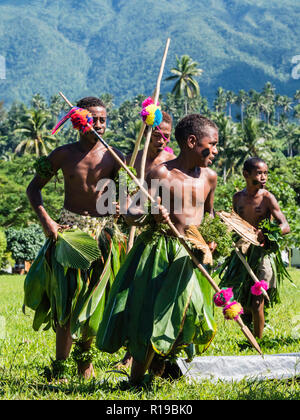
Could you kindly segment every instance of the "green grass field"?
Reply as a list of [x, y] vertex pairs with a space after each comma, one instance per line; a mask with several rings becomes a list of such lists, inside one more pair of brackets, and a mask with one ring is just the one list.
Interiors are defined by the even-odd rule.
[[[99, 352], [94, 363], [96, 378], [89, 381], [84, 381], [76, 377], [65, 384], [48, 383], [42, 374], [44, 367], [50, 365], [51, 357], [55, 357], [55, 336], [53, 330], [34, 332], [32, 328], [32, 312], [28, 309], [25, 316], [22, 311], [24, 276], [14, 275], [0, 275], [0, 399], [5, 400], [76, 400], [88, 399], [109, 400], [273, 400], [298, 400], [300, 396], [299, 381], [295, 378], [281, 381], [277, 380], [230, 383], [205, 381], [201, 383], [189, 383], [183, 378], [173, 381], [156, 377], [150, 386], [138, 390], [126, 387], [122, 375], [114, 372], [108, 372], [124, 354], [123, 350], [113, 355]], [[281, 291], [282, 303], [269, 310], [269, 321], [260, 344], [264, 353], [269, 354], [299, 352], [300, 334], [300, 270], [291, 269], [290, 272], [296, 287], [286, 280]], [[204, 355], [249, 355], [256, 354], [254, 350], [244, 345], [245, 339], [236, 323], [224, 320], [221, 311], [217, 308], [218, 331], [212, 344]]]

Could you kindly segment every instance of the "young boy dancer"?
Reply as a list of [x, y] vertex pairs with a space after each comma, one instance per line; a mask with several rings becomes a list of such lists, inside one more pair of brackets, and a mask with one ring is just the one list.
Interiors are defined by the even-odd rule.
[[[176, 127], [175, 136], [180, 148], [180, 155], [175, 159], [158, 165], [149, 172], [146, 180], [153, 197], [159, 196], [163, 205], [159, 204], [152, 214], [146, 217], [150, 222], [150, 228], [139, 236], [121, 268], [113, 285], [105, 312], [97, 334], [96, 345], [100, 350], [114, 353], [124, 345], [133, 357], [130, 380], [132, 384], [140, 384], [148, 368], [152, 368], [151, 363], [155, 361], [154, 355], [167, 356], [192, 343], [196, 344], [196, 349], [199, 354], [208, 347], [215, 334], [215, 325], [212, 301], [213, 291], [207, 280], [195, 267], [183, 246], [161, 222], [166, 222], [169, 217], [181, 234], [185, 235], [185, 229], [190, 225], [200, 226], [205, 211], [213, 215], [213, 202], [217, 179], [215, 172], [208, 168], [217, 153], [218, 131], [216, 124], [198, 114], [192, 114], [183, 118]], [[140, 208], [132, 207], [126, 218], [133, 221], [144, 216]]]
[[[162, 111], [162, 115], [163, 119], [159, 126], [153, 129], [149, 145], [145, 166], [145, 174], [146, 174], [157, 165], [170, 160], [175, 159], [175, 155], [165, 150], [169, 141], [170, 141], [172, 130], [172, 117], [166, 112]], [[137, 172], [137, 177], [139, 178], [141, 174], [141, 165], [143, 150], [140, 150], [137, 155], [136, 160], [134, 166]], [[126, 157], [126, 163], [129, 164], [130, 162], [131, 155]]]
[[[251, 245], [247, 252], [247, 258], [249, 264], [255, 273], [259, 280], [265, 280], [269, 287], [268, 294], [272, 304], [278, 300], [278, 291], [279, 281], [272, 269], [272, 263], [277, 265], [281, 261], [279, 248], [277, 249], [278, 257], [268, 249], [268, 241], [259, 227], [260, 223], [265, 219], [269, 219], [274, 218], [278, 224], [282, 235], [289, 233], [290, 229], [287, 220], [282, 212], [274, 195], [265, 189], [268, 176], [268, 168], [266, 163], [260, 158], [254, 157], [247, 160], [244, 164], [243, 171], [243, 175], [246, 181], [246, 188], [234, 194], [233, 199], [233, 210], [258, 230], [258, 239], [261, 243], [261, 248]], [[250, 323], [253, 319], [254, 335], [259, 338], [262, 338], [265, 321], [265, 316], [264, 312], [265, 300], [263, 295], [254, 295], [250, 292], [253, 281], [250, 277], [242, 264], [241, 264], [234, 252], [225, 263], [220, 287], [233, 287], [234, 296], [244, 307], [245, 312], [244, 321]]]
[[[49, 154], [46, 160], [47, 173], [38, 170], [27, 190], [29, 200], [40, 221], [46, 236], [54, 240], [47, 250], [44, 246], [25, 279], [25, 293], [24, 304], [35, 311], [33, 326], [36, 330], [44, 323], [52, 326], [56, 332], [56, 359], [53, 363], [53, 375], [63, 377], [67, 359], [71, 349], [73, 340], [72, 336], [77, 336], [76, 357], [79, 373], [87, 379], [94, 374], [91, 358], [90, 347], [99, 325], [110, 285], [114, 279], [120, 258], [119, 240], [114, 236], [113, 220], [106, 214], [99, 214], [95, 206], [102, 193], [96, 188], [100, 179], [114, 179], [120, 167], [92, 131], [80, 134], [79, 141], [59, 147]], [[70, 226], [75, 226], [97, 238], [101, 252], [101, 259], [94, 262], [88, 271], [71, 269], [66, 269], [55, 261], [52, 257], [58, 230]], [[44, 208], [41, 190], [59, 170], [63, 172], [64, 184], [64, 205], [58, 222], [54, 221]], [[99, 98], [87, 97], [78, 101], [77, 106], [88, 110], [93, 118], [93, 127], [101, 135], [105, 133], [107, 116], [105, 106]], [[95, 302], [98, 288], [109, 274], [106, 290], [100, 300]], [[93, 298], [93, 305], [88, 304]], [[116, 151], [123, 160], [122, 154]]]

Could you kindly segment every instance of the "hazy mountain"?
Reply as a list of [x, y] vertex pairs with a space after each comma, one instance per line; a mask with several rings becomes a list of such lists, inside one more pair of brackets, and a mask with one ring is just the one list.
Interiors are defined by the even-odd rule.
[[[300, 79], [292, 78], [292, 69], [296, 70], [296, 62], [292, 64], [292, 58], [300, 54], [299, 40], [300, 28], [300, 0], [165, 0], [155, 1], [143, 0], [95, 0], [76, 2], [69, 0], [0, 0], [0, 68], [0, 77], [6, 77], [0, 80], [0, 99], [10, 104], [14, 99], [28, 102], [34, 93], [40, 93], [48, 97], [62, 90], [72, 101], [87, 94], [113, 93], [116, 104], [139, 93], [150, 94], [154, 88], [167, 36], [171, 41], [164, 77], [169, 74], [169, 69], [175, 65], [175, 55], [189, 54], [204, 71], [199, 80], [202, 95], [212, 98], [219, 86], [236, 91], [240, 89], [261, 89], [267, 80], [273, 82], [280, 93], [292, 95], [300, 86]], [[165, 92], [171, 89], [173, 83], [162, 81], [161, 91]]]

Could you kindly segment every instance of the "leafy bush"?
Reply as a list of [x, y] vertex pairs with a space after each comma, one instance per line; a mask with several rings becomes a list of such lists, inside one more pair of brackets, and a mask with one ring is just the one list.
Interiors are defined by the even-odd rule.
[[7, 243], [5, 234], [1, 229], [0, 231], [0, 268], [2, 267], [2, 263], [4, 258], [5, 250], [6, 252]]
[[6, 231], [7, 248], [11, 253], [13, 258], [17, 261], [29, 261], [34, 260], [41, 246], [43, 245], [45, 238], [44, 234], [40, 226], [33, 224], [25, 228], [21, 229], [9, 228]]

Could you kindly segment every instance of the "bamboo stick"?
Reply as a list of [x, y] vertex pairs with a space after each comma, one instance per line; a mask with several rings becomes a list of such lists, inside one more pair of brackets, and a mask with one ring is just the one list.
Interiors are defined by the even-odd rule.
[[[250, 276], [251, 276], [255, 283], [259, 282], [259, 280], [244, 257], [237, 246], [235, 246], [235, 251], [238, 256], [248, 272]], [[262, 288], [260, 288], [263, 294], [270, 303], [270, 299], [265, 289], [261, 287]]]
[[[168, 38], [166, 44], [160, 69], [157, 80], [155, 92], [153, 100], [156, 105], [159, 97], [161, 81], [164, 68], [170, 43], [170, 38]], [[141, 176], [140, 174], [142, 181], [145, 177], [145, 171], [146, 159], [152, 132], [152, 127], [148, 127], [148, 129], [145, 142], [144, 149], [141, 162]]]
[[[165, 48], [157, 80], [155, 89], [152, 98], [155, 104], [157, 103], [159, 95], [162, 76], [170, 43], [170, 38], [168, 38], [166, 42]], [[152, 127], [149, 127], [147, 132], [146, 139], [141, 161], [141, 168], [140, 179], [144, 181], [145, 175], [145, 169], [148, 150], [152, 132]], [[145, 122], [143, 122], [137, 140], [135, 144], [134, 150], [130, 160], [129, 166], [133, 167], [139, 150], [140, 145], [146, 126]], [[128, 241], [126, 253], [128, 254], [132, 247], [134, 242], [135, 234], [136, 230], [136, 226], [131, 226]]]
[[[220, 292], [220, 289], [213, 279], [205, 269], [197, 258], [194, 254], [185, 240], [184, 236], [180, 234], [180, 233], [170, 219], [168, 219], [167, 223], [174, 234], [179, 240], [186, 250], [189, 255], [196, 266], [205, 277], [216, 292]], [[87, 125], [105, 147], [119, 164], [128, 174], [131, 178], [150, 201], [150, 202], [154, 204], [158, 204], [155, 200], [144, 187], [142, 183], [136, 177], [132, 172], [122, 160], [115, 152], [95, 130], [89, 123]], [[261, 356], [262, 352], [255, 338], [250, 331], [244, 324], [240, 316], [235, 320], [241, 328], [241, 330], [246, 337], [250, 343], [257, 351]], [[72, 107], [72, 105], [61, 92], [58, 93], [65, 99], [68, 104]]]

